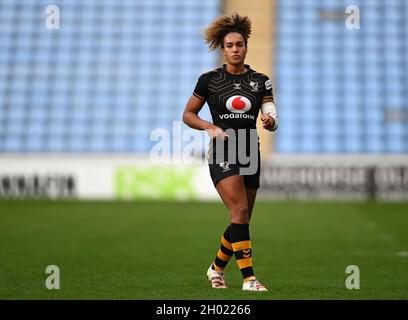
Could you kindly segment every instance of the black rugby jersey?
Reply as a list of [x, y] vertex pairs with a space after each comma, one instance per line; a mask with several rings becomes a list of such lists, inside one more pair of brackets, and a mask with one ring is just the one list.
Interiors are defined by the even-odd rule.
[[249, 70], [242, 74], [237, 75], [229, 73], [226, 69], [225, 63], [223, 67], [210, 71], [201, 75], [198, 80], [195, 88], [193, 94], [197, 97], [204, 100], [208, 103], [214, 124], [225, 130], [229, 128], [234, 129], [255, 129], [257, 117], [263, 100], [265, 98], [273, 99], [273, 92], [271, 80], [265, 74], [259, 73], [251, 69], [249, 65], [244, 66]]

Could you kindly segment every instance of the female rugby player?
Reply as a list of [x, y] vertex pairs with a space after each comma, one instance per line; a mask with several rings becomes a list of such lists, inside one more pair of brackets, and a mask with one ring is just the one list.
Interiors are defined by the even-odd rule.
[[[244, 62], [247, 52], [248, 39], [251, 33], [251, 22], [248, 17], [235, 15], [218, 17], [204, 32], [204, 37], [211, 50], [220, 47], [226, 63], [222, 67], [203, 74], [199, 78], [193, 93], [186, 105], [183, 115], [184, 123], [194, 129], [206, 130], [210, 137], [209, 156], [209, 171], [215, 187], [230, 213], [230, 223], [221, 237], [221, 244], [215, 259], [207, 271], [207, 276], [213, 288], [227, 288], [223, 272], [230, 258], [234, 255], [243, 277], [242, 289], [248, 291], [267, 291], [267, 288], [258, 281], [254, 274], [252, 256], [252, 246], [250, 238], [249, 224], [259, 186], [260, 170], [259, 143], [256, 131], [256, 120], [261, 109], [262, 128], [272, 131], [276, 130], [278, 123], [276, 108], [274, 104], [271, 80], [267, 76], [252, 69]], [[206, 101], [211, 111], [213, 123], [201, 119], [198, 115]], [[249, 154], [248, 161], [243, 157]]]

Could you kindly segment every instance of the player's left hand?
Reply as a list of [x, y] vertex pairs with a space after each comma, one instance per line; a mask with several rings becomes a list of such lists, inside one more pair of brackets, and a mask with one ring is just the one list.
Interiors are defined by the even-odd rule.
[[269, 130], [275, 125], [275, 121], [273, 117], [268, 114], [264, 115], [261, 115], [261, 119], [263, 128], [267, 130]]

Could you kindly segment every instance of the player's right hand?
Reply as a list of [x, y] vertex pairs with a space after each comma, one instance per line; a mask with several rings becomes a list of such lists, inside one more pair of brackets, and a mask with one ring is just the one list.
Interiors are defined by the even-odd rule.
[[228, 139], [229, 136], [219, 127], [218, 126], [214, 126], [209, 129], [206, 129], [207, 132], [211, 140], [212, 139], [220, 139], [224, 140]]

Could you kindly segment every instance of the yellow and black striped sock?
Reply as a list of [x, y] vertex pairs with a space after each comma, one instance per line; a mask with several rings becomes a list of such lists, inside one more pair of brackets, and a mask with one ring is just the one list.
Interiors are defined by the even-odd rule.
[[230, 233], [231, 237], [231, 242], [234, 254], [238, 265], [241, 271], [244, 281], [254, 277], [253, 265], [252, 256], [251, 242], [249, 232], [249, 224], [237, 224], [231, 223]]
[[233, 255], [233, 251], [230, 238], [230, 226], [228, 226], [224, 233], [221, 237], [221, 244], [216, 257], [213, 263], [212, 268], [213, 270], [220, 271], [224, 269], [229, 261]]

